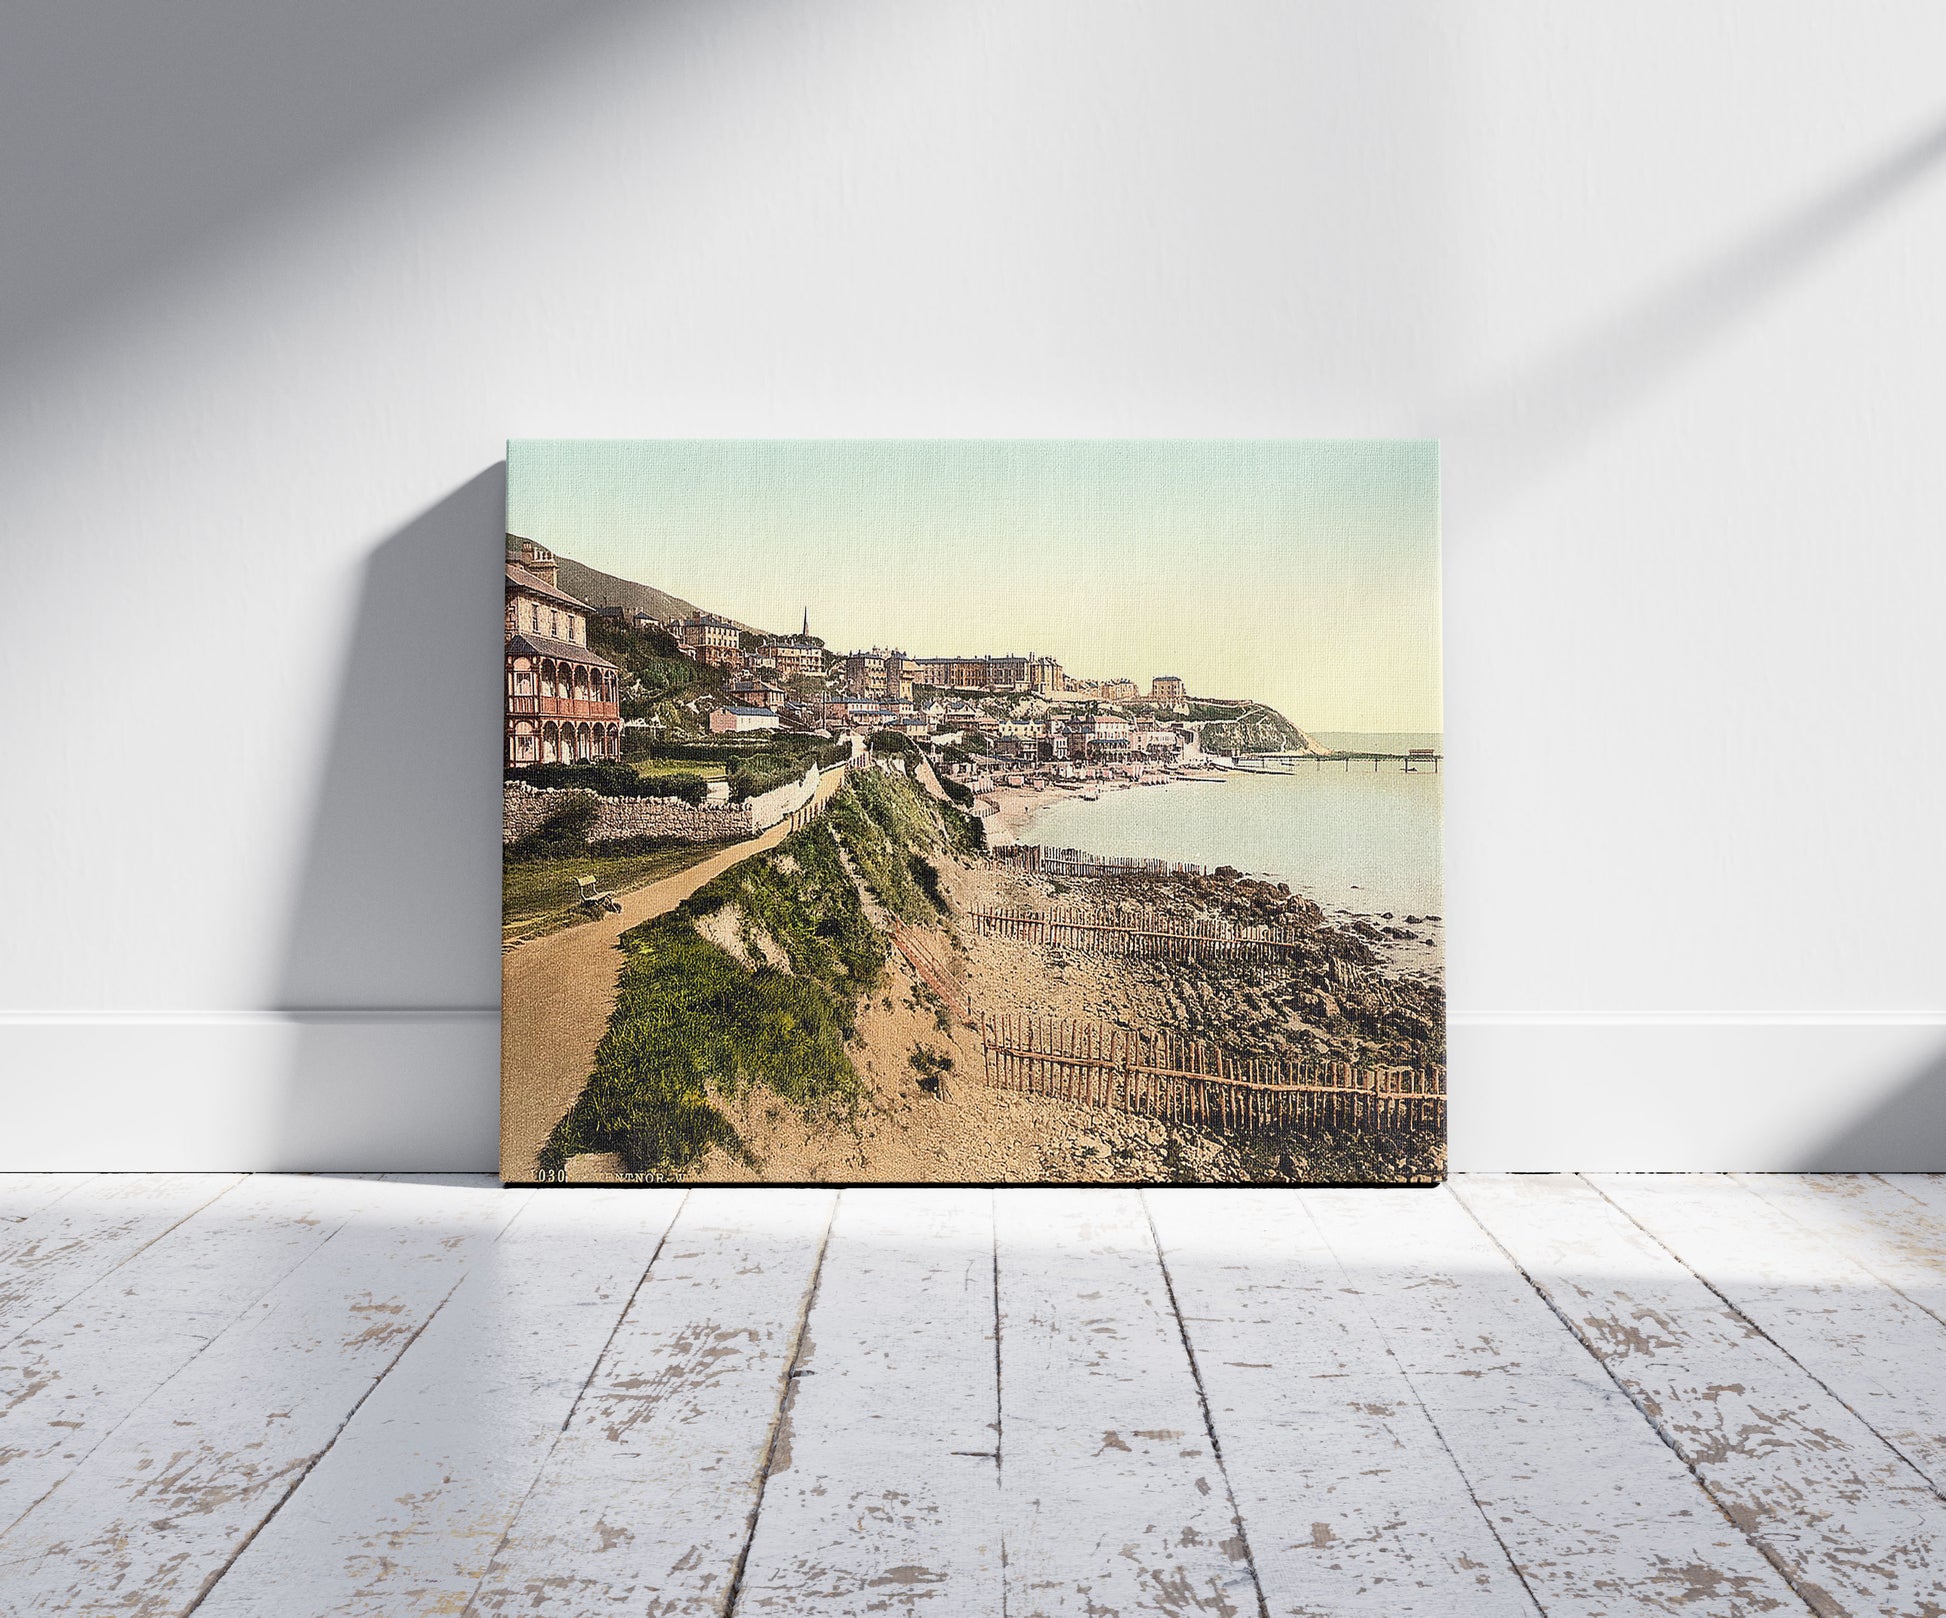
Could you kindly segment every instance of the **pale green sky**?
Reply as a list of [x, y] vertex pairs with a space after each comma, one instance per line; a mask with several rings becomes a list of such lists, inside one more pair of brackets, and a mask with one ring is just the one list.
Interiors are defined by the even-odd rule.
[[837, 652], [884, 644], [916, 655], [1051, 652], [1077, 677], [1181, 675], [1194, 693], [1264, 699], [1307, 730], [1440, 730], [1438, 446], [1430, 441], [857, 440], [699, 441], [526, 440], [508, 446], [509, 529], [593, 567], [655, 586], [751, 625], [794, 632], [808, 604], [812, 630]]

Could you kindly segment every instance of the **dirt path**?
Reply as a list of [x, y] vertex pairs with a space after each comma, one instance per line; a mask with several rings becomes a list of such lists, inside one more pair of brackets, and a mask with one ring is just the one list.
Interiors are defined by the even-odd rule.
[[[669, 912], [724, 870], [785, 840], [791, 823], [787, 819], [761, 835], [728, 846], [706, 860], [621, 896], [622, 911], [529, 942], [503, 956], [503, 1016], [501, 1112], [501, 1166], [503, 1177], [520, 1178], [532, 1172], [537, 1155], [558, 1121], [576, 1100], [591, 1071], [594, 1054], [614, 1006], [620, 961], [614, 950], [622, 933], [646, 920]], [[817, 801], [828, 799], [843, 783], [843, 773], [830, 771], [819, 783]]]

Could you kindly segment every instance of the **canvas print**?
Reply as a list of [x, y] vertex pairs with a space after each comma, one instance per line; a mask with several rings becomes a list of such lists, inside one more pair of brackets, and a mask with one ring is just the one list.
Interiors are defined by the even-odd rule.
[[505, 574], [502, 1174], [515, 1183], [1425, 1183], [1444, 1177], [1446, 1113], [1437, 445], [1418, 441], [562, 441], [510, 444]]

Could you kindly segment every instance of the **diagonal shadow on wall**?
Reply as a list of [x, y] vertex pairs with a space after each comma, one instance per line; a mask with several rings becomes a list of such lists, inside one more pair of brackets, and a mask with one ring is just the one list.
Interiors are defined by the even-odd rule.
[[[500, 579], [506, 467], [499, 463], [470, 479], [380, 544], [367, 561], [275, 984], [275, 1003], [294, 1023], [275, 1153], [282, 1164], [311, 1167], [485, 1169], [494, 1161], [496, 1135], [499, 896]], [[382, 1136], [443, 1142], [432, 1162], [421, 1147], [392, 1162], [373, 1144]]]
[[1899, 145], [1800, 202], [1757, 231], [1609, 314], [1579, 335], [1498, 383], [1452, 402], [1437, 424], [1448, 447], [1449, 534], [1504, 507], [1649, 395], [1665, 386], [1939, 169], [1946, 156], [1946, 119], [1935, 119]]
[[[21, 0], [7, 10], [7, 48], [0, 52], [0, 202], [9, 226], [0, 254], [7, 294], [0, 306], [0, 368], [88, 326], [106, 304], [196, 268], [262, 228], [263, 218], [342, 176], [379, 168], [392, 159], [400, 142], [504, 82], [516, 85], [557, 56], [598, 46], [602, 31], [631, 12], [616, 0], [475, 0], [398, 5], [382, 0], [267, 6], [256, 0], [185, 0], [150, 7], [97, 0]], [[688, 0], [662, 0], [644, 9], [674, 19], [700, 10]]]
[[1939, 1172], [1946, 1168], [1946, 1040], [1905, 1078], [1890, 1097], [1802, 1152], [1790, 1167], [1800, 1172]]

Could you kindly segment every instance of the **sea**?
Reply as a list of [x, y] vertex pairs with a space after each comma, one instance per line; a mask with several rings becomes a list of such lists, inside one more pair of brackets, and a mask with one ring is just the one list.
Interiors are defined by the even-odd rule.
[[[1302, 761], [1286, 774], [1233, 773], [1202, 781], [1104, 791], [1098, 802], [1069, 797], [1036, 811], [1019, 839], [1106, 855], [1133, 855], [1235, 868], [1279, 880], [1325, 905], [1361, 913], [1436, 914], [1442, 913], [1442, 776], [1429, 769], [1403, 770], [1398, 760]], [[1402, 753], [1415, 748], [1442, 749], [1436, 733], [1312, 733], [1316, 741], [1333, 750]]]

